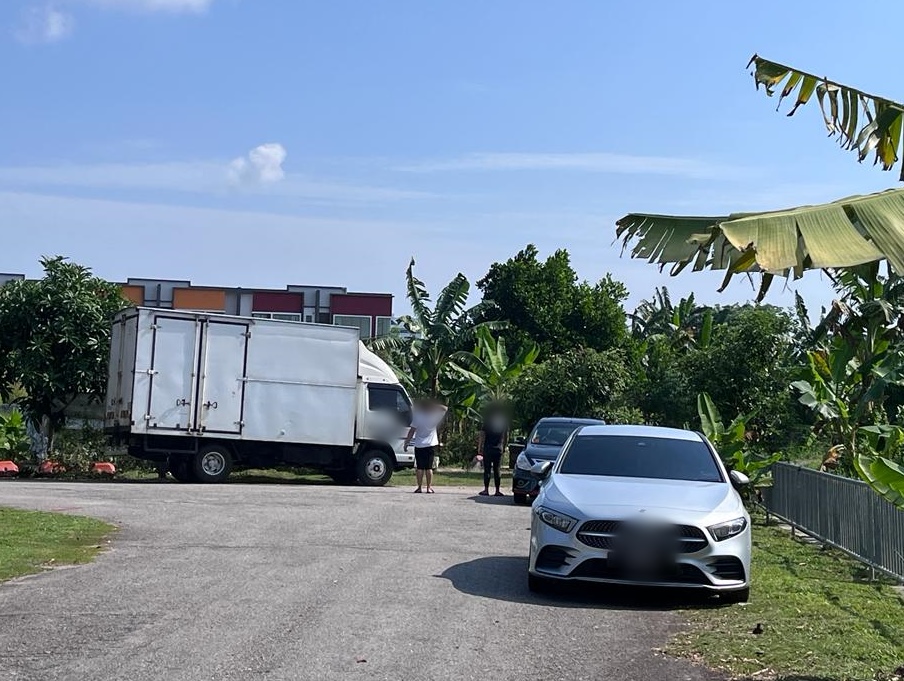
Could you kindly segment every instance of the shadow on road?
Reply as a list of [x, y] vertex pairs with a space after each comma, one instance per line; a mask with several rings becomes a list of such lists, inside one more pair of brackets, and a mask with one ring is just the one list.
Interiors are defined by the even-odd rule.
[[476, 503], [491, 505], [513, 505], [514, 503], [511, 495], [507, 495], [500, 497], [493, 496], [491, 491], [490, 496], [482, 496], [478, 494], [468, 497], [468, 500], [473, 501]]
[[572, 583], [560, 585], [552, 594], [535, 594], [529, 591], [527, 584], [527, 557], [489, 556], [451, 566], [437, 577], [449, 580], [455, 589], [469, 595], [511, 602], [566, 608], [579, 608], [596, 607], [610, 609], [668, 611], [668, 610], [713, 608], [721, 606], [718, 599], [706, 593], [690, 589], [658, 589], [651, 587], [634, 587], [588, 583]]

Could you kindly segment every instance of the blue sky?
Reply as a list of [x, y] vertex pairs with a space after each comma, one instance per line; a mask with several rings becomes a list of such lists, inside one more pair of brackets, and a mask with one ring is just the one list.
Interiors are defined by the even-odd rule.
[[[493, 261], [508, 258], [531, 241], [545, 254], [566, 247], [581, 278], [595, 280], [609, 272], [629, 285], [632, 305], [665, 283], [675, 295], [695, 290], [699, 300], [725, 303], [751, 298], [750, 286], [740, 281], [718, 295], [718, 276], [685, 274], [673, 280], [649, 265], [620, 257], [613, 222], [627, 212], [710, 214], [801, 205], [895, 186], [898, 177], [857, 161], [826, 138], [815, 105], [788, 120], [754, 85], [744, 66], [753, 52], [899, 99], [895, 41], [872, 40], [880, 27], [902, 25], [904, 5], [876, 1], [869, 12], [850, 12], [847, 2], [789, 3], [543, 1], [181, 0], [5, 0], [0, 7], [0, 55], [5, 100], [0, 115], [0, 212], [4, 219], [0, 271], [38, 274], [40, 255], [63, 254], [114, 280], [131, 276], [191, 279], [195, 284], [281, 287], [288, 283], [336, 285], [394, 293], [401, 312], [405, 266], [414, 255], [418, 273], [434, 291], [461, 270], [475, 282]], [[814, 304], [830, 299], [828, 285], [813, 272], [798, 286]], [[777, 287], [770, 300], [784, 305], [791, 299]]]

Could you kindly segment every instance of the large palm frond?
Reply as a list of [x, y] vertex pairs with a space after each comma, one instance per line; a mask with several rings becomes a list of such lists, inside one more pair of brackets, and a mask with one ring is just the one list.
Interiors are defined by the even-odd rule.
[[459, 273], [443, 288], [438, 297], [434, 312], [434, 324], [446, 324], [460, 317], [462, 314], [470, 292], [470, 283], [463, 273]]
[[433, 314], [428, 305], [431, 299], [424, 283], [414, 275], [415, 258], [412, 258], [406, 272], [406, 284], [408, 301], [412, 308], [413, 314], [416, 320], [421, 327], [429, 326], [432, 322]]
[[[874, 165], [881, 164], [884, 171], [891, 170], [899, 159], [904, 118], [904, 105], [776, 62], [754, 55], [747, 67], [754, 66], [752, 74], [758, 87], [764, 84], [767, 95], [772, 96], [779, 90], [778, 108], [785, 98], [793, 95], [795, 102], [787, 116], [792, 116], [816, 94], [829, 135], [836, 137], [842, 148], [857, 152], [860, 162], [874, 153]], [[904, 163], [900, 179], [904, 182]]]
[[694, 271], [717, 270], [727, 272], [720, 291], [725, 288], [735, 273], [762, 273], [759, 300], [764, 296], [775, 275], [801, 277], [803, 270], [847, 268], [886, 259], [894, 272], [904, 275], [904, 190], [898, 189], [867, 195], [850, 197], [830, 203], [762, 213], [741, 213], [711, 217], [694, 217], [630, 214], [617, 221], [616, 238], [622, 240], [623, 251], [631, 247], [631, 257], [645, 259], [662, 267], [671, 266], [671, 274], [675, 276], [691, 264]]

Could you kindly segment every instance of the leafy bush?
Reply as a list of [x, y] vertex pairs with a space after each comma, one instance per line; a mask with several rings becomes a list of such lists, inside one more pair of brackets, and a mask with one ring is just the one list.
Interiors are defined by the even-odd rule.
[[469, 465], [477, 453], [478, 424], [471, 420], [464, 420], [457, 428], [448, 430], [442, 442], [443, 446], [439, 451], [441, 466], [446, 467], [460, 466], [465, 467]]
[[762, 483], [771, 466], [783, 457], [780, 453], [767, 455], [754, 452], [747, 439], [747, 426], [754, 414], [739, 415], [726, 427], [723, 422], [722, 418], [715, 404], [707, 393], [703, 393], [698, 396], [698, 412], [703, 433], [715, 447], [727, 468], [743, 474], [750, 479], [750, 486], [743, 494], [750, 499], [756, 487]]
[[513, 387], [512, 394], [515, 419], [526, 430], [543, 417], [554, 416], [566, 416], [613, 419], [614, 414], [633, 419], [640, 414], [624, 411], [626, 406], [622, 401], [630, 379], [630, 374], [624, 354], [618, 350], [595, 351], [589, 348], [569, 351], [551, 358], [542, 364], [532, 366], [520, 375]]
[[106, 438], [101, 431], [86, 424], [80, 428], [68, 428], [61, 430], [55, 439], [54, 447], [50, 457], [53, 461], [60, 463], [67, 472], [79, 474], [89, 473], [94, 462], [111, 459]]
[[19, 464], [28, 460], [30, 456], [30, 446], [25, 419], [17, 409], [9, 411], [0, 411], [0, 458], [12, 460]]

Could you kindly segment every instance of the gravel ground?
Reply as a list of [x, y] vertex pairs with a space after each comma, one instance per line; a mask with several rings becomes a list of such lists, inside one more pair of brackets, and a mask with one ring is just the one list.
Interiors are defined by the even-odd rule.
[[104, 483], [1, 482], [0, 504], [89, 515], [112, 521], [121, 527], [110, 548], [93, 565], [53, 571], [0, 585], [0, 681], [78, 680], [179, 681], [267, 679], [437, 679], [686, 680], [715, 679], [707, 671], [653, 653], [682, 623], [674, 597], [622, 589], [580, 589], [550, 597], [532, 596], [525, 587], [529, 510], [502, 499], [475, 497], [476, 490], [440, 487], [435, 495], [414, 495], [404, 488], [369, 489], [338, 486], [126, 484]]

